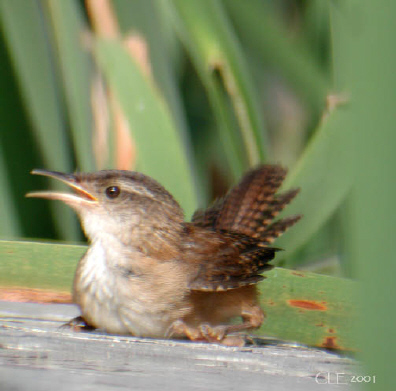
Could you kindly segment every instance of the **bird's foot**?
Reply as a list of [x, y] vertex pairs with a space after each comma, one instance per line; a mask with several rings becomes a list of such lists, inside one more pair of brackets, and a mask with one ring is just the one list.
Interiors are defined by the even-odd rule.
[[218, 343], [227, 346], [234, 346], [241, 347], [245, 345], [245, 338], [241, 336], [233, 335], [227, 335], [230, 326], [224, 325], [212, 326], [206, 323], [200, 324], [199, 326], [195, 327], [190, 326], [181, 320], [176, 320], [172, 325], [168, 334], [170, 337], [175, 336], [181, 337], [184, 336], [188, 338], [193, 341], [199, 341], [213, 343]]
[[66, 323], [61, 326], [60, 325], [60, 329], [65, 330], [70, 330], [76, 332], [83, 332], [95, 330], [95, 327], [92, 326], [88, 324], [82, 316], [79, 316], [72, 319]]

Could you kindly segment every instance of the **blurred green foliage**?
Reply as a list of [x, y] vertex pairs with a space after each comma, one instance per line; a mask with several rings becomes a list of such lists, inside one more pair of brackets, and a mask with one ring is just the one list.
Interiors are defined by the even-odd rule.
[[3, 238], [42, 237], [78, 241], [82, 239], [75, 216], [63, 205], [23, 199], [24, 192], [54, 185], [28, 174], [35, 167], [64, 171], [116, 168], [137, 169], [158, 179], [181, 203], [188, 218], [197, 207], [203, 207], [226, 191], [250, 167], [262, 162], [281, 163], [290, 169], [285, 187], [302, 187], [302, 192], [286, 213], [303, 213], [305, 218], [279, 244], [288, 250], [279, 258], [280, 264], [309, 267], [321, 271], [324, 258], [327, 272], [342, 274], [339, 255], [343, 245], [337, 232], [342, 229], [343, 222], [337, 214], [351, 186], [351, 159], [344, 145], [349, 142], [349, 131], [342, 126], [342, 115], [337, 108], [324, 119], [327, 95], [331, 92], [332, 61], [329, 7], [312, 2], [285, 1], [279, 2], [253, 0], [245, 3], [234, 0], [189, 2], [174, 0], [131, 1], [121, 0], [108, 1], [107, 8], [95, 2], [44, 0], [0, 1], [1, 42], [4, 64], [0, 71], [2, 105], [1, 162], [3, 198], [0, 207], [3, 218], [0, 233]]

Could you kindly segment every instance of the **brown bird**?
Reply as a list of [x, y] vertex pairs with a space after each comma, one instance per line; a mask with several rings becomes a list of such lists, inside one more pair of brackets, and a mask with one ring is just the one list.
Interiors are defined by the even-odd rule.
[[[294, 216], [274, 221], [275, 216], [298, 194], [298, 188], [276, 195], [287, 171], [278, 165], [262, 165], [247, 173], [239, 184], [230, 190], [226, 196], [204, 211], [197, 211], [190, 222], [185, 222], [182, 209], [169, 192], [153, 179], [138, 172], [111, 170], [88, 173], [67, 174], [42, 170], [32, 170], [33, 174], [48, 176], [64, 182], [74, 190], [74, 194], [55, 192], [32, 192], [26, 196], [61, 200], [76, 210], [90, 243], [89, 249], [79, 262], [74, 278], [73, 301], [80, 307], [81, 317], [69, 325], [87, 326], [102, 329], [109, 333], [158, 338], [187, 337], [193, 340], [215, 342], [231, 345], [243, 345], [243, 337], [228, 334], [259, 327], [263, 323], [264, 313], [258, 303], [257, 283], [265, 278], [262, 273], [273, 268], [269, 264], [278, 249], [270, 246], [277, 237], [299, 220], [300, 216]], [[233, 317], [242, 317], [242, 324], [226, 324]]]

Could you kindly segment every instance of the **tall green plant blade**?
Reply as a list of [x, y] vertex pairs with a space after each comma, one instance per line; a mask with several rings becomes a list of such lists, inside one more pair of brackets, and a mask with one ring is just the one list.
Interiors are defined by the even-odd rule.
[[331, 2], [327, 1], [312, 1], [307, 3], [304, 12], [303, 24], [304, 23], [303, 33], [305, 40], [309, 46], [311, 53], [317, 57], [317, 63], [322, 65], [325, 70], [330, 65], [331, 67], [331, 62], [326, 60], [329, 54], [328, 47], [331, 43], [330, 34], [330, 8]]
[[[307, 146], [302, 156], [295, 167], [289, 174], [284, 183], [283, 190], [297, 187], [301, 189], [300, 193], [292, 203], [284, 211], [283, 215], [302, 214], [303, 218], [281, 238], [277, 241], [276, 245], [287, 250], [286, 256], [307, 242], [310, 237], [325, 223], [338, 207], [350, 190], [353, 182], [355, 171], [355, 155], [351, 153], [356, 135], [352, 129], [348, 127], [349, 121], [347, 108], [340, 107], [330, 114], [322, 123], [314, 136]], [[292, 258], [288, 257], [286, 261], [287, 266]]]
[[61, 72], [62, 82], [66, 100], [72, 132], [73, 146], [77, 162], [77, 166], [80, 171], [94, 171], [95, 167], [92, 143], [92, 130], [90, 101], [91, 67], [88, 52], [89, 48], [84, 47], [83, 41], [84, 35], [88, 35], [88, 27], [84, 22], [81, 8], [77, 2], [73, 0], [68, 1], [46, 0], [44, 3], [48, 9], [52, 24], [52, 28], [56, 49], [57, 58]]
[[[46, 166], [54, 170], [68, 171], [72, 170], [70, 157], [67, 148], [67, 140], [63, 123], [63, 114], [59, 104], [59, 93], [53, 67], [50, 49], [47, 42], [46, 25], [43, 21], [43, 15], [39, 2], [18, 0], [12, 1], [1, 0], [0, 5], [0, 17], [4, 36], [8, 45], [9, 53], [13, 60], [15, 72], [17, 76], [21, 93], [33, 125], [34, 135]], [[57, 218], [57, 227], [63, 237], [71, 239], [77, 237], [77, 228], [76, 221], [71, 212], [63, 208], [58, 208], [56, 204], [54, 208]]]
[[343, 86], [347, 85], [350, 91], [351, 101], [350, 126], [355, 132], [355, 147], [359, 166], [356, 172], [356, 179], [349, 205], [351, 209], [351, 216], [349, 238], [351, 243], [353, 272], [361, 282], [360, 297], [361, 309], [359, 327], [356, 331], [359, 336], [363, 366], [363, 374], [376, 376], [376, 382], [365, 384], [364, 390], [379, 390], [390, 391], [395, 389], [394, 356], [396, 349], [396, 306], [395, 263], [396, 245], [394, 237], [396, 218], [394, 211], [396, 195], [395, 166], [396, 124], [394, 107], [396, 100], [396, 55], [394, 49], [396, 2], [375, 2], [364, 0], [358, 3], [342, 2], [331, 3], [333, 40], [337, 56], [335, 66], [340, 72], [338, 82]]
[[[195, 66], [206, 88], [220, 127], [220, 134], [225, 142], [231, 165], [235, 165], [234, 161], [240, 153], [241, 146], [239, 140], [242, 140], [246, 162], [250, 165], [256, 164], [264, 159], [266, 146], [263, 121], [258, 107], [254, 89], [249, 74], [240, 46], [220, 2], [215, 2], [206, 0], [198, 2], [187, 2], [177, 0], [167, 4], [175, 6], [173, 10], [175, 23], [181, 39], [185, 44]], [[228, 104], [227, 100], [232, 103], [233, 115], [227, 112], [226, 108]], [[234, 115], [239, 125], [239, 130], [232, 125]], [[233, 131], [240, 133], [233, 135]]]
[[[355, 309], [356, 284], [348, 280], [307, 273], [301, 273], [279, 268], [275, 268], [259, 286], [261, 293], [261, 304], [267, 314], [267, 320], [257, 333], [261, 336], [271, 336], [281, 339], [299, 342], [310, 345], [347, 350], [356, 350], [356, 344], [353, 326], [356, 318]], [[71, 286], [77, 262], [86, 250], [86, 246], [77, 246], [41, 243], [0, 241], [0, 286], [7, 287], [17, 287], [44, 288], [59, 291], [68, 291]]]
[[34, 125], [35, 135], [45, 163], [55, 170], [71, 170], [71, 161], [67, 149], [67, 144], [64, 131], [63, 118], [63, 113], [58, 103], [59, 93], [52, 63], [50, 48], [47, 41], [46, 26], [43, 22], [43, 15], [38, 2], [26, 2], [22, 0], [10, 1], [1, 0], [0, 5], [0, 14], [4, 35], [7, 41], [9, 51], [14, 63], [15, 71], [19, 81], [19, 86], [32, 121]]
[[181, 65], [181, 48], [178, 40], [169, 20], [169, 16], [163, 8], [164, 1], [150, 0], [140, 1], [118, 0], [114, 0], [113, 5], [122, 34], [127, 37], [130, 34], [137, 33], [143, 36], [147, 43], [151, 70], [157, 83], [160, 87], [177, 123], [177, 128], [187, 133], [187, 126], [181, 94], [178, 83]]
[[262, 62], [268, 65], [288, 81], [309, 104], [318, 112], [322, 110], [325, 103], [324, 99], [328, 92], [329, 84], [326, 76], [315, 61], [314, 57], [302, 42], [293, 42], [288, 32], [268, 5], [264, 2], [256, 0], [251, 0], [244, 2], [237, 0], [229, 0], [225, 2], [244, 41]]
[[[135, 34], [143, 37], [147, 45], [147, 51], [149, 63], [149, 67], [156, 82], [162, 93], [174, 120], [175, 126], [181, 133], [184, 143], [184, 148], [188, 156], [192, 156], [192, 147], [186, 119], [185, 107], [180, 86], [180, 75], [182, 72], [182, 56], [181, 45], [171, 24], [169, 14], [164, 7], [166, 2], [154, 0], [137, 1], [121, 0], [114, 0], [113, 5], [122, 35], [127, 39]], [[203, 180], [198, 178], [197, 162], [191, 161], [197, 176], [196, 181], [200, 183], [197, 187], [198, 197], [201, 205], [202, 200], [206, 198], [206, 187]]]
[[108, 82], [113, 89], [123, 109], [131, 127], [132, 134], [137, 146], [137, 161], [138, 169], [155, 178], [169, 190], [182, 205], [187, 215], [191, 214], [196, 207], [197, 201], [190, 164], [184, 146], [181, 135], [176, 129], [166, 103], [158, 90], [149, 79], [144, 76], [135, 62], [119, 40], [107, 41], [103, 39], [98, 39], [95, 44], [95, 53], [98, 63]]
[[3, 238], [10, 238], [17, 237], [21, 235], [21, 228], [19, 222], [19, 215], [18, 215], [15, 203], [10, 187], [7, 175], [7, 168], [4, 163], [3, 156], [0, 149], [0, 187], [1, 191], [0, 204], [0, 214], [1, 218], [0, 231], [0, 236]]

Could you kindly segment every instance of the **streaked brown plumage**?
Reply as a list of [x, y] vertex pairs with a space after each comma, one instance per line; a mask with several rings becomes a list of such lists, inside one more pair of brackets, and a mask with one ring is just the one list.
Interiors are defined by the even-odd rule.
[[[268, 246], [286, 230], [298, 221], [300, 215], [273, 221], [279, 212], [297, 195], [298, 189], [276, 194], [287, 172], [277, 165], [262, 165], [248, 172], [239, 184], [230, 190], [228, 194], [204, 211], [197, 211], [190, 222], [185, 222], [180, 206], [166, 190], [154, 180], [140, 173], [112, 170], [86, 174], [67, 174], [38, 170], [32, 173], [53, 177], [66, 183], [74, 189], [76, 194], [44, 192], [30, 193], [28, 196], [62, 200], [76, 210], [91, 244], [89, 249], [79, 263], [74, 280], [73, 294], [74, 302], [80, 306], [82, 317], [87, 325], [114, 333], [158, 338], [187, 336], [191, 339], [228, 344], [243, 344], [243, 339], [228, 334], [238, 331], [260, 326], [264, 319], [264, 313], [258, 304], [256, 284], [263, 279], [262, 273], [273, 267], [269, 264], [278, 249]], [[242, 324], [226, 325], [230, 318], [242, 316]]]

